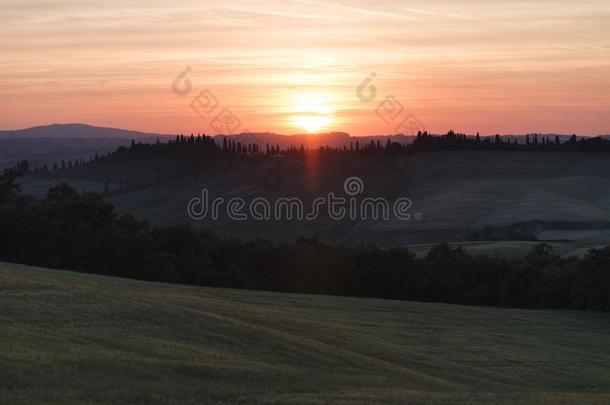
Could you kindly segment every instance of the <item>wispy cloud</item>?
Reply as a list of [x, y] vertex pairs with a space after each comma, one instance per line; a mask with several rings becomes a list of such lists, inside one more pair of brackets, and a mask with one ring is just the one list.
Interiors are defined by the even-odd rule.
[[419, 9], [411, 8], [407, 8], [401, 7], [400, 10], [410, 13], [431, 16], [438, 16], [452, 19], [473, 20], [475, 19], [470, 16], [465, 15], [456, 13], [444, 13], [433, 11]]
[[0, 15], [0, 127], [17, 127], [59, 121], [82, 121], [168, 132], [189, 132], [202, 124], [168, 90], [169, 83], [185, 66], [192, 66], [191, 80], [196, 89], [211, 88], [251, 130], [295, 131], [285, 117], [294, 94], [305, 91], [332, 93], [336, 118], [332, 128], [359, 134], [385, 132], [370, 108], [363, 108], [354, 95], [354, 89], [370, 72], [376, 72], [375, 85], [381, 97], [393, 93], [434, 131], [455, 130], [490, 132], [549, 131], [594, 133], [610, 131], [610, 30], [610, 3], [606, 0], [493, 1], [481, 0], [377, 0], [279, 0], [184, 0], [177, 4], [161, 0], [90, 0], [86, 2], [30, 0], [3, 0]]
[[293, 19], [315, 20], [328, 21], [344, 21], [347, 19], [341, 16], [322, 14], [302, 13], [285, 11], [266, 9], [258, 9], [250, 7], [236, 6], [231, 6], [226, 8], [226, 10], [259, 15], [288, 18]]

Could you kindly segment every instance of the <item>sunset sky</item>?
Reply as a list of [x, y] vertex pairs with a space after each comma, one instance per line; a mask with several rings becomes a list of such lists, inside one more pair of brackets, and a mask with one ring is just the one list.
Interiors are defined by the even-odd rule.
[[[431, 132], [461, 131], [482, 134], [541, 132], [592, 134], [610, 134], [610, 1], [527, 1], [439, 0], [324, 1], [310, 0], [256, 1], [234, 0], [160, 1], [108, 0], [62, 1], [0, 0], [0, 129], [15, 129], [53, 123], [75, 122], [166, 133], [216, 132], [210, 125], [212, 119], [226, 108], [242, 123], [237, 131], [270, 131], [282, 133], [341, 130], [355, 135], [395, 133], [397, 120], [386, 123], [374, 110], [389, 95], [404, 106], [404, 114], [412, 114]], [[199, 116], [189, 104], [206, 88], [219, 103], [209, 116]], [[368, 102], [360, 100], [355, 90], [373, 71], [377, 97]], [[188, 66], [192, 90], [181, 96], [172, 91], [172, 81]]]

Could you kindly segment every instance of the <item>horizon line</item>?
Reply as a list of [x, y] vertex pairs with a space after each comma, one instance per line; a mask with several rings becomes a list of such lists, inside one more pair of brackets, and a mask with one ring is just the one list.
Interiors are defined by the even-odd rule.
[[[179, 133], [172, 133], [174, 134], [150, 132], [138, 129], [132, 129], [116, 127], [93, 125], [94, 124], [71, 122], [55, 123], [39, 125], [17, 129], [0, 129], [2, 133], [19, 132], [41, 128], [59, 126], [83, 126], [100, 129], [116, 130], [130, 132], [137, 132], [147, 136], [173, 137], [183, 135], [204, 135], [213, 137], [224, 136], [236, 136], [248, 134], [264, 134], [289, 137], [292, 136], [310, 136], [312, 137], [335, 134], [345, 134], [351, 137], [388, 137], [395, 136], [414, 137], [418, 134], [409, 135], [411, 134], [397, 133], [354, 135], [345, 131], [335, 131], [308, 133], [295, 133], [289, 134], [266, 131], [245, 131], [237, 133], [227, 134], [222, 133], [218, 134], [211, 134], [203, 132]], [[490, 133], [486, 134], [460, 132], [450, 128], [447, 132], [441, 133], [426, 131], [420, 131], [429, 135], [441, 136], [445, 135], [452, 131], [457, 134], [475, 137], [478, 134], [482, 137], [505, 136], [525, 136], [529, 135], [556, 136], [571, 136], [575, 135], [581, 137], [593, 138], [598, 137], [610, 136], [610, 132], [593, 135], [585, 135], [574, 133], [540, 132], [516, 133]]]

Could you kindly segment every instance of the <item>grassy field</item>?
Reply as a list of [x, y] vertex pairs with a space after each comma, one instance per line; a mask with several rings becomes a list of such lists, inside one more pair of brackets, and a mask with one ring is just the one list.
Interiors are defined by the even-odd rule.
[[608, 403], [610, 399], [610, 314], [564, 311], [514, 310], [406, 302], [191, 287], [105, 277], [0, 263], [0, 403], [112, 403], [353, 403]]

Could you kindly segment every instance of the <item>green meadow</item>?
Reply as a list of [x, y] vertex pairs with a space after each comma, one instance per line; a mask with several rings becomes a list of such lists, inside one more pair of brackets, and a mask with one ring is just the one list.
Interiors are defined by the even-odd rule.
[[0, 403], [299, 403], [532, 403], [608, 403], [610, 399], [610, 314], [592, 312], [521, 310], [460, 306], [441, 304], [193, 287], [98, 276], [0, 262]]

